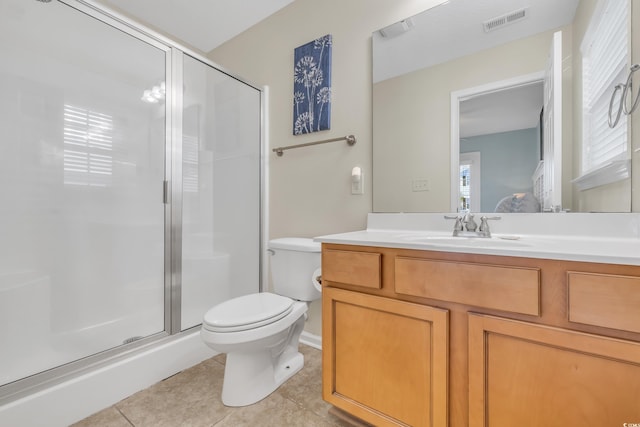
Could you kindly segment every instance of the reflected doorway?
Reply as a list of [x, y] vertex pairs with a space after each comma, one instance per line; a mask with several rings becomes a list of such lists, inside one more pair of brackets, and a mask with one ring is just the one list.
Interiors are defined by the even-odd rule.
[[[452, 113], [451, 143], [452, 169], [457, 176], [452, 177], [451, 198], [453, 211], [494, 212], [499, 201], [512, 194], [533, 193], [533, 175], [541, 160], [543, 151], [540, 128], [540, 120], [543, 101], [543, 84], [544, 72], [539, 72], [452, 93]], [[482, 156], [482, 164], [478, 163], [476, 175], [482, 177], [463, 182], [463, 176], [470, 162], [471, 152]], [[475, 192], [478, 197], [474, 202], [474, 183], [478, 188]]]

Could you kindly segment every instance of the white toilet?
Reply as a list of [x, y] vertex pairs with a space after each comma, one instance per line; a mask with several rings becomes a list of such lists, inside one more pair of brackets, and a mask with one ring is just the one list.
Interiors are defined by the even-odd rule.
[[304, 238], [284, 238], [270, 240], [272, 282], [275, 293], [264, 292], [238, 297], [219, 304], [208, 310], [204, 317], [201, 330], [201, 338], [211, 349], [227, 354], [221, 402], [228, 406], [245, 406], [257, 402], [270, 394], [303, 367], [303, 355], [298, 351], [299, 337], [303, 330], [309, 302], [320, 298], [321, 293], [313, 283], [312, 276], [320, 266], [320, 244]]

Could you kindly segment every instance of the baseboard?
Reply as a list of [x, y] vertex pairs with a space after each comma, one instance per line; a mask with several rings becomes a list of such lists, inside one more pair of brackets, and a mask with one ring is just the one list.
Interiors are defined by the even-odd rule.
[[306, 331], [303, 331], [300, 338], [300, 342], [304, 344], [320, 350], [322, 350], [322, 340], [321, 336], [315, 335], [310, 333]]

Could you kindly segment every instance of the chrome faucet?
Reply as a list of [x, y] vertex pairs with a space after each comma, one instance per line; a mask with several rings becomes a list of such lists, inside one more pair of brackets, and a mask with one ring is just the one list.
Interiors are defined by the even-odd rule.
[[488, 222], [490, 220], [499, 220], [502, 218], [498, 216], [492, 217], [482, 216], [480, 226], [474, 221], [474, 215], [469, 212], [462, 216], [445, 216], [445, 219], [451, 219], [455, 220], [452, 237], [475, 237], [490, 238], [491, 236], [490, 228]]
[[470, 232], [475, 232], [478, 227], [477, 223], [474, 220], [474, 215], [469, 212], [467, 212], [463, 219], [463, 222], [465, 225], [466, 230]]

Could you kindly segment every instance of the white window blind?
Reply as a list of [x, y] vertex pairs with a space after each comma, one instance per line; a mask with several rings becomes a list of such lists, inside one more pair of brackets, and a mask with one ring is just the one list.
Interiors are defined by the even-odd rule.
[[[581, 49], [583, 58], [583, 173], [598, 169], [616, 160], [628, 158], [627, 115], [622, 114], [618, 123], [613, 129], [608, 126], [608, 117], [609, 105], [615, 85], [626, 81], [628, 70], [629, 32], [629, 2], [625, 0], [608, 0], [595, 12], [585, 36]], [[616, 112], [619, 104], [615, 102], [614, 113]]]
[[186, 192], [193, 192], [195, 193], [199, 191], [199, 142], [197, 137], [184, 134], [183, 137], [183, 190]]
[[64, 183], [73, 185], [110, 186], [113, 169], [113, 118], [109, 115], [69, 105], [64, 105]]

